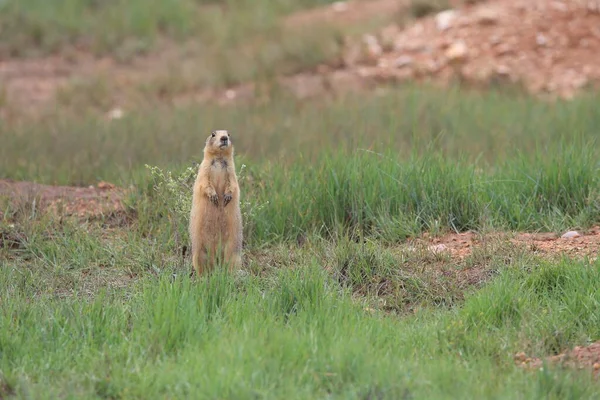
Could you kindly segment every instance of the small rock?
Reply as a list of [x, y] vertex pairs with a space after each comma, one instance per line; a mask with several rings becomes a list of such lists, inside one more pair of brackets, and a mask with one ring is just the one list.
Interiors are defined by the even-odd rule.
[[225, 96], [228, 100], [232, 100], [236, 98], [237, 96], [237, 94], [235, 90], [230, 89], [225, 92]]
[[496, 56], [501, 56], [510, 54], [514, 53], [514, 50], [512, 46], [506, 43], [498, 45], [495, 49], [494, 48]]
[[538, 45], [539, 46], [546, 46], [548, 42], [547, 38], [543, 35], [544, 34], [539, 33], [536, 36], [536, 42]]
[[347, 2], [343, 1], [337, 1], [332, 4], [331, 7], [335, 12], [344, 12], [348, 10], [348, 6]]
[[428, 247], [429, 251], [436, 253], [442, 252], [447, 250], [447, 246], [443, 244], [436, 244], [438, 245], [433, 245]]
[[398, 68], [401, 68], [409, 65], [413, 63], [413, 59], [411, 56], [405, 55], [401, 55], [403, 56], [400, 56], [394, 60], [394, 66]]
[[560, 237], [564, 239], [569, 239], [576, 238], [582, 236], [576, 231], [569, 231], [565, 233]]
[[591, 0], [587, 2], [587, 10], [594, 13], [600, 12], [600, 2], [599, 2], [596, 0]]
[[502, 38], [498, 35], [494, 35], [490, 37], [490, 44], [493, 46], [501, 43], [502, 42]]
[[124, 115], [124, 113], [122, 109], [120, 108], [114, 108], [107, 113], [107, 118], [110, 120], [121, 119]]
[[446, 50], [445, 54], [446, 58], [450, 61], [463, 61], [467, 58], [468, 54], [468, 50], [466, 44], [462, 41], [456, 41]]
[[435, 74], [443, 68], [444, 64], [435, 60], [428, 60], [430, 61], [426, 62], [424, 66], [426, 71], [429, 73]]
[[508, 66], [502, 64], [495, 67], [495, 72], [499, 75], [503, 76], [507, 76], [510, 75], [511, 70], [510, 69]]
[[369, 58], [374, 59], [378, 58], [383, 52], [383, 50], [377, 39], [374, 35], [368, 34], [363, 37], [363, 42], [365, 43], [367, 52]]
[[489, 8], [484, 8], [479, 11], [476, 16], [478, 22], [482, 25], [491, 25], [495, 24], [498, 20], [499, 16], [497, 10], [487, 7]]
[[437, 14], [435, 18], [436, 26], [439, 31], [444, 31], [450, 28], [453, 22], [457, 15], [457, 12], [454, 10], [446, 10]]
[[115, 187], [115, 185], [111, 183], [103, 181], [102, 181], [97, 184], [98, 189], [114, 189]]

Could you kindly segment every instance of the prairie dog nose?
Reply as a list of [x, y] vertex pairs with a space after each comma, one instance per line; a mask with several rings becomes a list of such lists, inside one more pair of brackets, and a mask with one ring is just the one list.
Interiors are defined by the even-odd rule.
[[223, 136], [220, 138], [221, 142], [227, 142], [228, 140], [227, 136]]

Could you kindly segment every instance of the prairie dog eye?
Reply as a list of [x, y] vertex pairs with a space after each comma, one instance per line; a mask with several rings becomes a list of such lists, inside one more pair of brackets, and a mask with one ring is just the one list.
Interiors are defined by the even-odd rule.
[[216, 136], [216, 133], [214, 132], [212, 132], [211, 136], [214, 137]]

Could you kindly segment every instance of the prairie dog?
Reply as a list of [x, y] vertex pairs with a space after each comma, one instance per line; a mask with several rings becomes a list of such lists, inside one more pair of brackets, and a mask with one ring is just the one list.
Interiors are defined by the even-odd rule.
[[233, 157], [234, 151], [231, 135], [225, 130], [215, 130], [207, 138], [204, 149], [204, 158], [199, 167], [193, 190], [189, 229], [192, 251], [192, 261], [194, 270], [200, 275], [213, 269], [217, 261], [225, 262], [230, 269], [240, 268], [243, 236], [242, 219], [240, 208], [240, 191], [235, 170], [235, 166]]

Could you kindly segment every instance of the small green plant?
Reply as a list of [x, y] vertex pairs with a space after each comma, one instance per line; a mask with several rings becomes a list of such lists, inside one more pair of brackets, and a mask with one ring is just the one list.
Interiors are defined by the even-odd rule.
[[[153, 182], [153, 191], [157, 198], [166, 208], [171, 220], [175, 222], [178, 226], [187, 225], [192, 203], [193, 187], [197, 171], [194, 167], [187, 167], [177, 174], [169, 170], [164, 170], [156, 166], [151, 166], [147, 164], [145, 166], [150, 172]], [[258, 212], [269, 204], [269, 200], [259, 203], [254, 202], [247, 197], [251, 197], [243, 193], [240, 203], [241, 214], [245, 225], [251, 224]], [[238, 175], [238, 180], [241, 190], [243, 190], [247, 175], [245, 173], [247, 166], [242, 163]]]
[[187, 218], [191, 208], [193, 184], [193, 180], [197, 171], [194, 167], [188, 167], [178, 174], [174, 176], [173, 172], [169, 170], [164, 170], [156, 166], [151, 166], [147, 164], [145, 166], [150, 172], [154, 183], [153, 186], [154, 192], [162, 203], [168, 206], [169, 214], [177, 219]]

